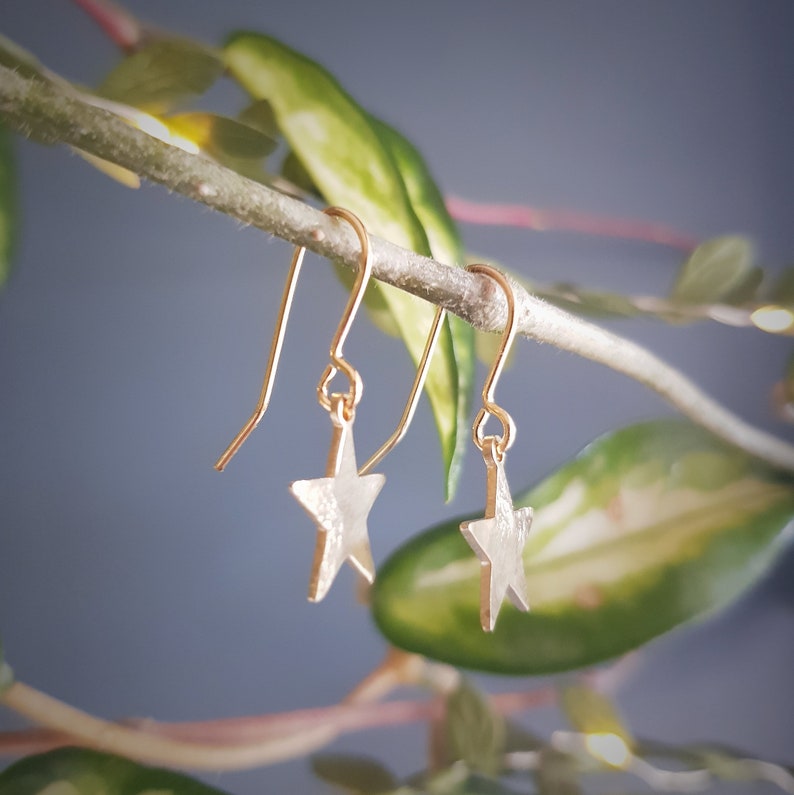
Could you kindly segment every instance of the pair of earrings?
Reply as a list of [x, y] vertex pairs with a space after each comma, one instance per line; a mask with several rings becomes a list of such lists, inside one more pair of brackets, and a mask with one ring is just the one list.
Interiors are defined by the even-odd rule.
[[[353, 435], [355, 413], [364, 389], [360, 373], [344, 358], [343, 347], [369, 281], [372, 268], [368, 235], [362, 222], [351, 211], [332, 206], [323, 212], [349, 222], [359, 238], [361, 249], [359, 268], [351, 294], [330, 347], [330, 360], [317, 385], [317, 399], [332, 421], [332, 438], [324, 477], [292, 482], [290, 490], [316, 524], [317, 534], [309, 587], [309, 601], [320, 601], [327, 593], [343, 563], [348, 562], [371, 584], [375, 573], [368, 535], [367, 518], [386, 477], [370, 472], [400, 441], [412, 420], [447, 311], [440, 307], [436, 312], [405, 408], [395, 431], [361, 468], [357, 467]], [[514, 510], [504, 470], [504, 457], [513, 440], [516, 431], [511, 416], [494, 402], [494, 389], [515, 334], [513, 293], [508, 281], [500, 272], [486, 265], [471, 265], [468, 270], [490, 276], [504, 289], [508, 304], [508, 321], [494, 365], [483, 389], [483, 405], [473, 425], [473, 440], [484, 456], [487, 475], [485, 518], [461, 524], [461, 531], [481, 561], [481, 624], [486, 631], [492, 631], [503, 599], [508, 595], [517, 607], [527, 611], [526, 585], [521, 555], [531, 521], [532, 508]], [[269, 404], [290, 311], [306, 248], [297, 246], [290, 265], [261, 391], [253, 414], [214, 465], [221, 472], [265, 414]], [[501, 436], [485, 435], [484, 426], [491, 415], [503, 423]], [[348, 391], [329, 393], [330, 382], [338, 373], [348, 378]]]

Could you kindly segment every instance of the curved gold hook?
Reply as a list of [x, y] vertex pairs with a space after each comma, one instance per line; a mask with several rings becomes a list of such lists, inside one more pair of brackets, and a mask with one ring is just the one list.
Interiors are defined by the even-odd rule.
[[502, 436], [496, 438], [494, 449], [500, 459], [513, 442], [515, 435], [515, 424], [509, 413], [495, 403], [494, 392], [516, 334], [515, 321], [515, 298], [511, 284], [502, 272], [488, 264], [471, 264], [466, 269], [471, 272], [483, 274], [494, 280], [502, 289], [505, 295], [507, 306], [507, 316], [501, 342], [489, 374], [483, 387], [482, 394], [483, 406], [478, 413], [473, 424], [472, 433], [474, 443], [483, 452], [486, 439], [484, 429], [489, 417], [495, 416], [502, 424]]
[[[294, 251], [282, 297], [263, 382], [254, 412], [213, 466], [216, 470], [223, 471], [229, 462], [259, 423], [266, 412], [269, 404], [297, 283], [306, 251], [306, 246], [297, 246]], [[357, 372], [342, 358], [342, 348], [371, 271], [368, 236], [362, 223], [356, 216], [343, 208], [329, 207], [324, 210], [325, 214], [343, 218], [353, 226], [361, 242], [363, 266], [360, 270], [354, 293], [348, 303], [344, 316], [331, 344], [331, 356], [336, 368], [331, 367], [326, 384], [339, 369], [347, 375], [351, 382], [350, 399], [357, 404], [361, 391], [361, 380]]]
[[350, 211], [339, 207], [332, 207], [325, 210], [326, 214], [342, 218], [351, 224], [359, 238], [361, 248], [358, 272], [342, 317], [331, 343], [329, 352], [331, 361], [323, 373], [317, 387], [317, 393], [319, 404], [329, 412], [333, 408], [328, 393], [328, 386], [338, 371], [347, 376], [350, 385], [344, 405], [346, 419], [351, 419], [363, 393], [363, 383], [359, 374], [344, 358], [343, 347], [361, 303], [371, 275], [372, 267], [368, 233], [360, 219]]

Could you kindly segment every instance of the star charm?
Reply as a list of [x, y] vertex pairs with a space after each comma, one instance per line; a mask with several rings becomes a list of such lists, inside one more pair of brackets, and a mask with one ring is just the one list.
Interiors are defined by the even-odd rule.
[[484, 631], [493, 631], [502, 602], [507, 595], [518, 610], [529, 611], [522, 555], [531, 524], [533, 511], [530, 506], [515, 510], [504, 470], [504, 456], [500, 459], [495, 450], [495, 446], [492, 441], [483, 451], [487, 472], [487, 492], [485, 516], [482, 520], [463, 522], [459, 528], [481, 562], [481, 624]]
[[326, 477], [293, 482], [290, 487], [292, 493], [316, 523], [317, 537], [308, 595], [310, 601], [317, 602], [325, 597], [343, 563], [347, 561], [371, 583], [375, 574], [367, 530], [367, 517], [385, 481], [385, 476], [381, 474], [358, 476], [351, 421], [341, 421], [332, 413], [334, 431], [326, 469]]

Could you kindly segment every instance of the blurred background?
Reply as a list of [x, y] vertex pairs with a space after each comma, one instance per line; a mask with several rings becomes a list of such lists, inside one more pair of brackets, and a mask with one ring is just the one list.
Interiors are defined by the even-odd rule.
[[[326, 261], [308, 259], [268, 417], [222, 476], [211, 465], [250, 412], [257, 394], [291, 247], [151, 185], [126, 190], [66, 150], [17, 141], [23, 228], [14, 274], [0, 296], [0, 522], [0, 637], [19, 679], [100, 716], [188, 720], [273, 712], [335, 703], [379, 662], [386, 647], [353, 594], [354, 576], [347, 566], [322, 605], [305, 601], [315, 529], [287, 491], [289, 481], [322, 474], [330, 431], [313, 391], [346, 296]], [[726, 233], [744, 233], [756, 241], [760, 262], [773, 272], [794, 260], [794, 105], [794, 5], [784, 0], [703, 0], [697, 3], [559, 2], [285, 2], [281, 3], [127, 0], [132, 13], [166, 29], [217, 44], [234, 28], [270, 32], [328, 67], [360, 102], [415, 141], [445, 193], [483, 202], [506, 202], [662, 222], [700, 239]], [[636, 733], [664, 741], [723, 741], [768, 758], [793, 758], [794, 558], [790, 552], [767, 580], [728, 612], [651, 644], [621, 688], [619, 702]], [[516, 492], [544, 476], [601, 433], [672, 411], [649, 391], [601, 367], [523, 339], [498, 394], [519, 427], [509, 473]], [[772, 415], [769, 391], [784, 369], [791, 342], [755, 331], [707, 325], [670, 327], [648, 319], [609, 323], [676, 365], [743, 418], [794, 441], [794, 433]], [[682, 254], [653, 244], [463, 225], [467, 248], [534, 280], [661, 294], [670, 287]], [[413, 534], [439, 521], [482, 509], [485, 475], [477, 455], [470, 454], [455, 502], [444, 505], [440, 454], [429, 410], [424, 403], [406, 440], [380, 467], [388, 479], [369, 521], [376, 564]], [[120, 55], [75, 4], [58, 0], [2, 0], [0, 30], [63, 76], [95, 86]], [[345, 349], [367, 384], [355, 429], [360, 460], [378, 446], [396, 422], [414, 371], [400, 343], [381, 334], [362, 316]], [[402, 775], [425, 766], [425, 729], [415, 726], [345, 737], [333, 747], [380, 755]], [[239, 795], [276, 791], [323, 792], [303, 761], [206, 779]], [[243, 107], [243, 94], [226, 82], [211, 96], [223, 111]], [[526, 723], [542, 734], [561, 724], [555, 710], [526, 715]], [[477, 676], [491, 690], [521, 689], [537, 683]], [[0, 712], [0, 726], [18, 726], [12, 715]]]

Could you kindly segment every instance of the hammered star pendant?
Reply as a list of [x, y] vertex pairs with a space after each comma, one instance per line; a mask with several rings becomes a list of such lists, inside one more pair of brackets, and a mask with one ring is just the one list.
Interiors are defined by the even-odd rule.
[[317, 536], [308, 597], [311, 602], [318, 602], [325, 597], [343, 563], [347, 561], [370, 583], [374, 581], [375, 570], [370, 548], [367, 526], [367, 517], [385, 481], [385, 476], [381, 474], [358, 476], [351, 421], [341, 421], [332, 414], [333, 434], [326, 470], [326, 477], [292, 482], [290, 490], [317, 525]]
[[507, 596], [518, 609], [525, 611], [529, 610], [522, 554], [531, 525], [533, 509], [529, 506], [514, 511], [512, 499], [504, 468], [504, 456], [500, 458], [493, 447], [483, 449], [487, 473], [485, 518], [479, 520], [464, 522], [460, 525], [461, 532], [481, 562], [481, 577], [480, 614], [482, 629], [488, 632], [493, 631], [502, 602]]

